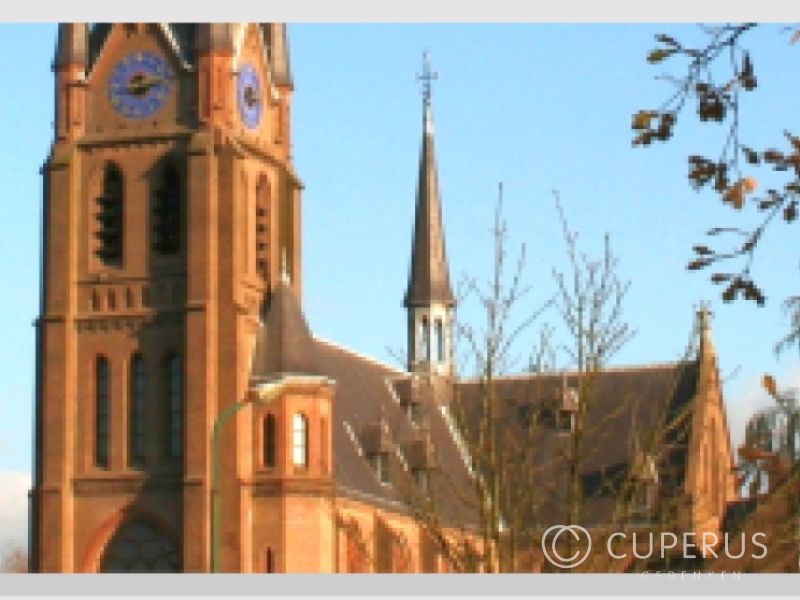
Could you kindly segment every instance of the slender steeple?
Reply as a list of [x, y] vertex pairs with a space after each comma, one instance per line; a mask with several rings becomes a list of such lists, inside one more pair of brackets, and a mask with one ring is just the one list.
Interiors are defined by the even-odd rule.
[[408, 313], [408, 354], [409, 370], [434, 374], [452, 374], [452, 335], [453, 315], [456, 302], [451, 287], [445, 249], [444, 232], [434, 146], [434, 131], [431, 107], [431, 82], [438, 76], [431, 71], [428, 53], [423, 54], [423, 73], [417, 77], [422, 82], [423, 110], [423, 134], [416, 203], [416, 211], [409, 278], [404, 304]]
[[442, 219], [442, 215], [434, 146], [434, 130], [431, 109], [431, 81], [436, 78], [436, 74], [431, 72], [427, 52], [424, 56], [424, 66], [422, 75], [418, 76], [423, 84], [423, 136], [418, 183], [416, 213], [409, 280], [404, 302], [405, 307], [426, 306], [435, 303], [441, 303], [447, 306], [455, 306], [455, 299], [450, 285]]

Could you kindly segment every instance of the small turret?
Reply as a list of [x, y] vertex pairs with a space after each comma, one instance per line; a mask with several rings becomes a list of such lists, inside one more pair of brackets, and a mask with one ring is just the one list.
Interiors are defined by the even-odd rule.
[[88, 60], [88, 25], [85, 23], [61, 23], [58, 27], [58, 33], [56, 53], [53, 65], [54, 70], [58, 71], [73, 66], [78, 66], [83, 72], [86, 69]]

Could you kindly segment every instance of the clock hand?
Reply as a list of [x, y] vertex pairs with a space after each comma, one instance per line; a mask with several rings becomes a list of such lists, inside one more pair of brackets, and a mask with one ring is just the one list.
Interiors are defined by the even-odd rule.
[[132, 94], [138, 96], [146, 94], [152, 87], [161, 83], [166, 82], [166, 78], [147, 78], [145, 74], [141, 74], [134, 75], [129, 81], [126, 87], [127, 91]]
[[259, 99], [258, 95], [252, 86], [245, 87], [244, 96], [245, 103], [250, 109], [257, 103]]

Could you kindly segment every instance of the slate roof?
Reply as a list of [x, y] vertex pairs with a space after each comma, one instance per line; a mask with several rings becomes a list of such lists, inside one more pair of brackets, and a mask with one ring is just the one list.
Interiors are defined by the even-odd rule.
[[445, 248], [440, 195], [438, 181], [432, 120], [430, 106], [426, 103], [424, 109], [424, 130], [420, 160], [416, 210], [409, 281], [404, 301], [405, 306], [427, 306], [433, 303], [441, 303], [447, 306], [454, 306], [455, 300], [450, 283]]
[[[475, 523], [475, 514], [466, 503], [458, 499], [458, 494], [470, 489], [470, 476], [445, 419], [432, 394], [421, 394], [414, 400], [418, 404], [419, 426], [410, 416], [398, 393], [411, 388], [412, 380], [408, 374], [364, 357], [329, 342], [316, 339], [319, 373], [336, 381], [334, 404], [334, 474], [339, 494], [389, 503], [402, 510], [404, 502], [413, 501], [406, 484], [410, 484], [411, 471], [420, 460], [427, 440], [432, 442], [435, 466], [431, 482], [443, 520]], [[369, 461], [369, 455], [382, 451], [387, 453], [392, 484], [382, 484]]]
[[[272, 291], [256, 341], [251, 373], [253, 380], [268, 379], [284, 372], [327, 376], [336, 383], [333, 411], [334, 476], [339, 493], [393, 506], [394, 511], [421, 505], [414, 471], [426, 467], [439, 518], [446, 522], [475, 525], [478, 521], [474, 502], [475, 482], [469, 469], [481, 470], [480, 457], [468, 457], [462, 436], [477, 436], [484, 394], [480, 380], [465, 380], [455, 383], [448, 378], [409, 374], [312, 336], [290, 284], [282, 282]], [[497, 378], [494, 387], [499, 443], [509, 468], [505, 485], [511, 489], [510, 501], [526, 505], [526, 522], [545, 525], [564, 522], [569, 470], [568, 453], [571, 437], [561, 429], [562, 418], [585, 402], [588, 410], [580, 472], [584, 488], [583, 525], [610, 524], [619, 482], [632, 470], [634, 460], [648, 454], [648, 433], [664, 430], [686, 410], [697, 392], [698, 361], [667, 364], [605, 370], [592, 376], [573, 373], [528, 374]], [[684, 477], [690, 418], [684, 418], [679, 427], [672, 428], [656, 456], [659, 480], [666, 489], [680, 490]], [[381, 483], [375, 459], [380, 454], [389, 472], [388, 483]], [[521, 494], [529, 484], [529, 498]]]
[[[448, 383], [444, 378], [432, 381], [386, 366], [326, 341], [315, 340], [319, 373], [336, 380], [334, 442], [336, 483], [341, 493], [400, 505], [409, 498], [397, 481], [407, 472], [422, 439], [429, 439], [433, 448], [434, 493], [441, 516], [445, 521], [477, 524], [477, 514], [468, 499], [474, 494], [474, 483], [453, 425], [459, 416], [474, 424], [480, 393], [478, 382]], [[592, 383], [593, 397], [589, 410], [585, 461], [581, 469], [587, 498], [584, 504], [584, 522], [589, 525], [609, 523], [616, 500], [603, 486], [628, 472], [635, 447], [646, 445], [633, 431], [646, 432], [686, 411], [695, 393], [698, 367], [694, 361], [663, 365], [605, 371]], [[564, 457], [565, 444], [569, 438], [552, 427], [537, 428], [535, 453], [541, 470], [536, 479], [541, 497], [536, 520], [544, 525], [563, 521], [568, 471]], [[537, 411], [552, 405], [564, 388], [577, 384], [576, 374], [536, 375], [499, 379], [496, 387], [505, 415], [501, 422], [506, 442], [524, 419], [522, 406]], [[682, 481], [688, 435], [687, 420], [669, 436], [666, 450], [660, 453], [662, 481]], [[392, 485], [381, 484], [369, 460], [369, 454], [386, 450], [390, 460]], [[410, 416], [412, 403], [418, 406], [418, 426]], [[407, 466], [395, 454], [399, 451]], [[671, 465], [678, 471], [667, 473]], [[442, 405], [451, 407], [443, 412]]]
[[316, 356], [316, 347], [298, 302], [288, 283], [282, 282], [276, 286], [269, 299], [260, 329], [257, 334], [250, 376], [253, 380], [268, 379], [278, 374], [292, 373], [297, 374], [319, 374]]
[[[632, 467], [632, 458], [647, 448], [647, 433], [655, 431], [669, 431], [666, 441], [657, 456], [660, 480], [679, 489], [683, 478], [689, 434], [688, 408], [695, 395], [698, 369], [695, 361], [608, 370], [598, 374], [582, 389], [589, 390], [587, 422], [581, 471], [585, 498], [582, 521], [588, 525], [606, 524], [610, 522], [615, 504], [617, 485]], [[533, 482], [532, 497], [520, 496], [518, 501], [532, 503], [530, 519], [544, 525], [564, 522], [567, 497], [569, 436], [559, 431], [557, 411], [563, 406], [568, 408], [575, 400], [566, 390], [579, 388], [578, 374], [574, 373], [559, 374], [533, 374], [496, 379], [495, 385], [499, 443], [507, 454], [505, 460], [519, 463], [519, 470], [510, 469], [509, 478], [515, 473]], [[483, 395], [479, 381], [462, 381], [452, 389], [453, 396], [448, 401], [454, 414], [473, 435], [478, 431]], [[407, 387], [398, 386], [402, 403], [409, 392]], [[533, 468], [524, 476], [523, 462]], [[510, 480], [505, 485], [521, 488]]]

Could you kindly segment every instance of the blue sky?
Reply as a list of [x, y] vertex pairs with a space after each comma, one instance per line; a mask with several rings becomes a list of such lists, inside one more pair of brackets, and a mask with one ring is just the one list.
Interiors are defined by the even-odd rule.
[[[687, 153], [717, 153], [724, 130], [718, 125], [697, 126], [686, 114], [672, 142], [645, 150], [631, 148], [630, 116], [638, 109], [656, 107], [671, 88], [653, 78], [669, 68], [649, 66], [644, 60], [657, 32], [699, 38], [698, 28], [690, 25], [290, 25], [291, 56], [296, 86], [293, 120], [295, 162], [306, 187], [303, 199], [304, 307], [314, 333], [391, 363], [388, 347], [404, 348], [406, 319], [401, 305], [407, 278], [421, 127], [421, 100], [415, 74], [420, 71], [422, 50], [429, 50], [440, 79], [435, 83], [433, 104], [448, 253], [454, 282], [467, 273], [485, 279], [491, 266], [491, 241], [488, 230], [499, 182], [503, 182], [512, 251], [524, 242], [529, 257], [524, 279], [533, 287], [529, 308], [553, 294], [552, 269], [568, 266], [551, 191], [558, 189], [571, 227], [580, 232], [580, 246], [590, 254], [599, 255], [606, 231], [620, 260], [619, 274], [632, 282], [624, 317], [639, 333], [615, 358], [616, 365], [668, 361], [679, 358], [687, 341], [696, 303], [707, 299], [715, 310], [714, 333], [735, 433], [759, 396], [756, 383], [765, 370], [776, 374], [784, 385], [800, 384], [797, 351], [776, 358], [771, 348], [787, 327], [779, 306], [784, 297], [797, 292], [798, 260], [796, 231], [780, 223], [768, 234], [756, 262], [757, 275], [769, 297], [765, 309], [746, 304], [723, 305], [706, 275], [685, 271], [691, 247], [708, 227], [746, 222], [710, 194], [690, 191], [685, 178]], [[0, 277], [6, 288], [0, 299], [0, 364], [4, 365], [0, 394], [0, 472], [24, 473], [30, 469], [34, 342], [32, 322], [37, 314], [42, 165], [52, 136], [53, 82], [50, 67], [56, 35], [55, 25], [3, 25], [0, 40], [4, 84], [0, 89], [0, 195], [6, 213], [0, 223]], [[800, 52], [774, 24], [752, 34], [752, 54], [760, 87], [744, 99], [743, 135], [755, 147], [781, 144], [784, 128], [800, 133], [800, 81], [784, 67]], [[538, 327], [547, 321], [561, 331], [555, 311], [544, 315], [516, 350], [524, 359]], [[474, 303], [461, 307], [461, 317], [468, 320], [478, 317]]]

